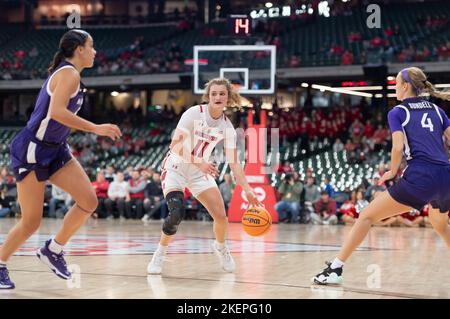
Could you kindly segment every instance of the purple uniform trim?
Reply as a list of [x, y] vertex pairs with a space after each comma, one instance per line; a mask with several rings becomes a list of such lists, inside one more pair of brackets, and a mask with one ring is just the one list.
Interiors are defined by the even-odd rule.
[[[70, 128], [54, 120], [49, 117], [49, 109], [52, 92], [49, 89], [49, 84], [52, 77], [59, 70], [63, 68], [73, 68], [72, 64], [63, 60], [45, 82], [40, 91], [32, 114], [25, 128], [20, 131], [14, 138], [10, 146], [11, 168], [19, 182], [25, 178], [31, 171], [35, 171], [36, 176], [39, 181], [43, 181], [47, 180], [57, 171], [73, 158], [66, 142], [67, 137], [70, 133]], [[81, 82], [76, 92], [71, 92], [71, 96], [67, 106], [68, 110], [76, 114], [79, 111], [83, 102], [84, 91], [84, 87]]]
[[450, 163], [443, 142], [443, 136], [445, 129], [449, 127], [449, 121], [446, 114], [434, 104], [419, 97], [404, 99], [402, 103], [388, 113], [388, 120], [391, 132], [402, 131], [404, 135], [404, 151], [408, 165], [401, 179], [394, 185], [388, 189], [391, 196], [398, 202], [419, 210], [429, 203], [443, 213], [450, 211]]

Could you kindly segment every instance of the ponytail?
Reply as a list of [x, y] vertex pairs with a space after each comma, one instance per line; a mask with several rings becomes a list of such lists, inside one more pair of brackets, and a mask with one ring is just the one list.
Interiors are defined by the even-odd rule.
[[51, 74], [59, 64], [63, 61], [65, 57], [64, 54], [61, 49], [59, 49], [54, 56], [52, 61], [48, 69], [48, 73]]
[[428, 81], [425, 81], [424, 83], [424, 87], [423, 91], [430, 94], [431, 96], [444, 100], [450, 101], [450, 92], [446, 91], [437, 91], [433, 84]]

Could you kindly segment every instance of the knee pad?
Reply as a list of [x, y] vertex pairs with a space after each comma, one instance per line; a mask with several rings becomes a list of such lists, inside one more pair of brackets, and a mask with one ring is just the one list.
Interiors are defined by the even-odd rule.
[[166, 201], [168, 206], [169, 213], [167, 217], [164, 222], [162, 229], [164, 233], [169, 236], [174, 235], [177, 231], [178, 226], [181, 222], [185, 215], [184, 196], [183, 192], [177, 191], [168, 193], [166, 197]]

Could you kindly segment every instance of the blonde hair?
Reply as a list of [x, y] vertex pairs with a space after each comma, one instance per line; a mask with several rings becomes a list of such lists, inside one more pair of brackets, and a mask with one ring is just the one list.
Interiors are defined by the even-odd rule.
[[224, 85], [226, 88], [228, 92], [228, 97], [227, 106], [232, 107], [240, 107], [241, 105], [241, 97], [239, 93], [233, 86], [229, 80], [225, 78], [214, 78], [205, 84], [205, 92], [202, 98], [204, 102], [209, 102], [209, 98], [210, 90], [212, 85]]
[[414, 67], [403, 69], [400, 73], [404, 83], [405, 82], [410, 83], [414, 90], [417, 95], [419, 95], [423, 92], [428, 93], [432, 96], [444, 100], [450, 100], [450, 92], [446, 91], [440, 91], [436, 89], [432, 83], [427, 80], [427, 76], [425, 74], [420, 68]]

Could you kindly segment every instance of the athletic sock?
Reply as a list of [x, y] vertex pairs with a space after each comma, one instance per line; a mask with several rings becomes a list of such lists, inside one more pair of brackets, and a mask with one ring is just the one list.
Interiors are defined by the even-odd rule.
[[331, 267], [331, 269], [341, 268], [343, 267], [345, 263], [344, 262], [340, 260], [336, 257], [333, 261], [330, 267]]
[[53, 252], [53, 253], [60, 254], [62, 252], [63, 248], [63, 246], [56, 242], [57, 241], [53, 238], [50, 243], [49, 246], [49, 250]]
[[219, 243], [216, 239], [215, 244], [216, 248], [218, 248], [220, 250], [224, 248], [225, 247], [225, 243]]
[[158, 249], [161, 253], [165, 254], [168, 248], [168, 246], [164, 246], [160, 244], [158, 244]]

